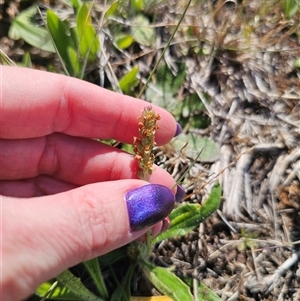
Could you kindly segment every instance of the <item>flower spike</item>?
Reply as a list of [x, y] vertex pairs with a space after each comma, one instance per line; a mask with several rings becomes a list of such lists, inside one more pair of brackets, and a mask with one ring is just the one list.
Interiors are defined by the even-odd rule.
[[155, 123], [160, 119], [160, 115], [155, 113], [151, 106], [149, 106], [144, 108], [140, 117], [138, 117], [139, 132], [140, 136], [138, 137], [134, 137], [133, 146], [133, 150], [135, 154], [135, 158], [137, 159], [139, 168], [138, 175], [139, 179], [148, 180], [153, 170], [153, 165], [155, 157], [154, 158], [153, 149], [156, 145], [155, 140], [155, 133], [160, 127]]

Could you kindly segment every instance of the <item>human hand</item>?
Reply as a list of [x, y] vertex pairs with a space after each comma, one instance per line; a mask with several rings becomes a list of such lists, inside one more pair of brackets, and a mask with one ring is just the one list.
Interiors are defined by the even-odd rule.
[[[138, 136], [137, 118], [148, 103], [143, 101], [109, 91], [83, 81], [51, 73], [13, 67], [0, 66], [1, 91], [0, 96], [1, 109], [0, 120], [0, 188], [2, 229], [1, 296], [5, 301], [18, 300], [28, 295], [41, 283], [55, 276], [64, 270], [78, 263], [101, 255], [141, 237], [145, 233], [155, 224], [154, 232], [159, 232], [162, 226], [161, 220], [171, 211], [174, 205], [174, 179], [165, 171], [157, 166], [150, 178], [150, 183], [136, 179], [137, 163], [133, 156], [113, 147], [98, 142], [93, 138], [114, 139], [131, 144], [134, 136]], [[169, 142], [179, 128], [169, 112], [153, 105], [154, 110], [161, 116], [156, 137], [157, 144], [161, 145]], [[137, 215], [142, 210], [142, 216]]]

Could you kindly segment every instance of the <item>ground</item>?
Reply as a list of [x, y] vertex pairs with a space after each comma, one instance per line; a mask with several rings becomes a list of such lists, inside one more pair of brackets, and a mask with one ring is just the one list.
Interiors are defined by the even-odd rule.
[[[190, 197], [184, 201], [201, 203], [208, 193], [210, 181], [217, 179], [222, 185], [223, 192], [221, 208], [187, 236], [165, 241], [156, 247], [152, 255], [153, 261], [162, 266], [175, 266], [177, 274], [190, 276], [203, 282], [224, 300], [300, 300], [300, 251], [299, 247], [300, 231], [300, 70], [296, 63], [300, 58], [300, 9], [291, 16], [286, 15], [281, 5], [286, 1], [193, 1], [164, 59], [176, 75], [176, 62], [184, 63], [186, 68], [186, 78], [176, 98], [184, 102], [184, 95], [196, 93], [205, 106], [205, 114], [211, 121], [208, 128], [192, 130], [198, 135], [209, 137], [219, 146], [220, 156], [211, 162], [196, 162], [185, 176], [183, 186]], [[118, 58], [113, 52], [111, 65], [116, 75], [124, 73], [124, 65], [139, 64], [142, 79], [148, 75], [164, 44], [177, 23], [187, 1], [156, 1], [154, 7], [146, 12], [151, 18], [154, 14], [158, 36], [155, 49], [141, 48]], [[3, 25], [0, 44], [1, 49], [15, 61], [20, 61], [25, 49], [31, 53], [34, 67], [44, 69], [49, 61], [57, 63], [55, 56], [35, 50], [22, 41], [13, 41], [7, 37], [9, 22], [18, 12], [20, 4], [17, 0], [1, 4]], [[169, 147], [156, 149], [157, 161], [178, 179], [183, 171], [193, 162], [183, 151], [179, 152]], [[108, 77], [109, 68], [104, 69]]]

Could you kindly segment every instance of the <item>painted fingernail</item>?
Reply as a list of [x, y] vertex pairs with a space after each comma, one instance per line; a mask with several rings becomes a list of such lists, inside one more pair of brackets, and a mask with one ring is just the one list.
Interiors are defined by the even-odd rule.
[[163, 224], [161, 230], [161, 232], [164, 232], [168, 230], [170, 226], [171, 222], [169, 217], [167, 217], [163, 219]]
[[174, 195], [170, 189], [162, 185], [156, 184], [149, 184], [131, 190], [126, 193], [125, 198], [127, 206], [130, 224], [131, 231], [135, 231], [143, 229], [153, 225], [161, 220], [165, 217], [171, 212], [174, 207], [175, 201]]
[[185, 196], [186, 194], [184, 189], [183, 186], [179, 185], [177, 185], [177, 190], [175, 196], [175, 200], [176, 202], [180, 202]]
[[180, 124], [178, 122], [177, 124], [176, 131], [174, 137], [176, 137], [182, 132], [182, 128]]

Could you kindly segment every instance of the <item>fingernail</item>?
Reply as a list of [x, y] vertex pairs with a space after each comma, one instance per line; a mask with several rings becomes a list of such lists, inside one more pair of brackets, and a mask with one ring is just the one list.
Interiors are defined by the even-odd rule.
[[176, 131], [174, 137], [176, 137], [182, 132], [182, 128], [180, 124], [178, 122], [177, 125]]
[[177, 190], [175, 196], [175, 200], [176, 202], [180, 202], [185, 196], [186, 195], [183, 186], [179, 185], [177, 185]]
[[161, 229], [161, 233], [167, 231], [169, 229], [171, 222], [169, 217], [167, 217], [163, 219], [163, 224]]
[[162, 185], [156, 184], [149, 184], [131, 190], [126, 193], [125, 198], [127, 206], [131, 230], [135, 231], [143, 229], [153, 225], [161, 220], [165, 217], [171, 212], [174, 207], [175, 201], [174, 195], [170, 189]]

